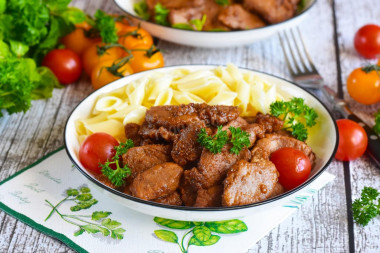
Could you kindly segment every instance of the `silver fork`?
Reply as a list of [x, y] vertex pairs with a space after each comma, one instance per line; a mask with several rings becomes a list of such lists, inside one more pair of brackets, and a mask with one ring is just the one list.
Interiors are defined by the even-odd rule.
[[291, 75], [295, 82], [304, 88], [320, 89], [327, 98], [329, 102], [333, 105], [333, 108], [338, 110], [344, 117], [352, 120], [363, 126], [368, 136], [368, 143], [367, 152], [380, 168], [380, 145], [379, 136], [357, 116], [350, 110], [345, 100], [338, 98], [337, 94], [329, 87], [323, 84], [323, 79], [315, 67], [307, 51], [300, 32], [298, 28], [289, 31], [285, 31], [279, 34], [281, 44], [285, 58], [287, 64]]

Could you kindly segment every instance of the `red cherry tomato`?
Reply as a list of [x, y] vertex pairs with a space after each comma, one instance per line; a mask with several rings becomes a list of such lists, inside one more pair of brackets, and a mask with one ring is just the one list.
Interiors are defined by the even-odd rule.
[[369, 59], [373, 59], [379, 56], [380, 54], [380, 26], [373, 24], [369, 24], [360, 28], [356, 33], [354, 39], [354, 45], [358, 53], [364, 57]]
[[101, 174], [101, 168], [98, 163], [104, 163], [114, 157], [116, 152], [114, 147], [119, 145], [118, 141], [110, 135], [106, 133], [94, 133], [86, 138], [82, 144], [79, 151], [79, 159], [83, 166], [90, 172], [97, 174]]
[[363, 155], [367, 147], [368, 142], [368, 138], [366, 133], [364, 129], [360, 125], [353, 121], [348, 119], [341, 119], [336, 121], [338, 127], [339, 133], [339, 144], [337, 152], [335, 156], [337, 160], [345, 161], [349, 161], [354, 160], [358, 158]]
[[58, 79], [61, 84], [69, 84], [74, 82], [78, 80], [82, 72], [82, 65], [80, 57], [76, 53], [71, 50], [67, 49], [54, 49], [47, 54], [42, 61], [42, 65], [47, 67], [51, 69]]
[[311, 168], [311, 164], [310, 160], [302, 151], [292, 148], [285, 147], [278, 150], [272, 153], [270, 159], [275, 165], [279, 173], [279, 181], [282, 186], [288, 190], [295, 188], [300, 185], [306, 181], [310, 174]]

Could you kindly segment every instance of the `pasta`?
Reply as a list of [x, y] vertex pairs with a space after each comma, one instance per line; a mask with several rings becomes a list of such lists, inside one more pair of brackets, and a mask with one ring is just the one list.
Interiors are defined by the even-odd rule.
[[283, 99], [276, 90], [276, 87], [252, 72], [240, 70], [234, 65], [230, 64], [225, 67], [218, 67], [208, 70], [203, 70], [191, 71], [185, 68], [173, 70], [165, 73], [156, 71], [149, 75], [128, 83], [124, 86], [109, 93], [100, 95], [95, 104], [90, 116], [86, 118], [77, 120], [75, 124], [79, 142], [82, 143], [85, 138], [89, 135], [96, 132], [106, 132], [110, 134], [120, 141], [124, 141], [125, 137], [124, 130], [124, 125], [128, 123], [136, 123], [141, 124], [145, 116], [146, 110], [152, 106], [163, 105], [175, 105], [193, 103], [207, 103], [213, 105], [233, 105], [238, 107], [242, 116], [253, 116], [259, 111], [265, 113], [269, 112], [269, 105], [273, 102], [279, 99]]

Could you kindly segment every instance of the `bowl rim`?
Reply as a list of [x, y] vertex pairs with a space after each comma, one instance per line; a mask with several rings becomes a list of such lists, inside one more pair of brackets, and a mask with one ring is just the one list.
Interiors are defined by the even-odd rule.
[[[77, 169], [88, 179], [93, 183], [111, 193], [131, 201], [135, 201], [139, 203], [161, 208], [165, 208], [180, 211], [193, 211], [202, 212], [209, 211], [218, 212], [223, 211], [223, 212], [249, 208], [264, 205], [284, 198], [302, 189], [311, 183], [325, 171], [332, 161], [338, 148], [339, 140], [339, 134], [336, 122], [331, 112], [326, 106], [318, 97], [302, 87], [293, 82], [275, 75], [253, 69], [237, 66], [238, 68], [246, 71], [250, 71], [270, 76], [279, 79], [297, 87], [313, 97], [326, 111], [333, 124], [336, 136], [334, 149], [326, 163], [315, 175], [299, 186], [275, 197], [262, 201], [250, 204], [234, 206], [208, 207], [199, 207], [181, 206], [169, 205], [137, 198], [112, 188], [102, 183], [90, 174], [82, 169], [80, 165], [77, 164], [75, 160], [71, 155], [67, 144], [66, 135], [68, 124], [73, 114], [77, 108], [96, 92], [97, 92], [116, 82], [120, 82], [121, 80], [130, 78], [133, 74], [112, 82], [92, 92], [87, 96], [81, 102], [77, 104], [70, 114], [66, 121], [64, 131], [63, 133], [65, 150], [69, 158]], [[226, 65], [208, 64], [182, 64], [180, 65], [173, 65], [155, 69], [140, 72], [136, 74], [153, 72], [159, 70], [192, 67], [216, 67], [221, 66], [226, 67]]]
[[205, 31], [189, 30], [158, 24], [148, 20], [145, 20], [139, 16], [133, 13], [129, 12], [123, 8], [121, 6], [118, 1], [121, 1], [119, 0], [113, 0], [116, 5], [124, 12], [130, 16], [134, 18], [139, 20], [139, 22], [147, 22], [147, 23], [161, 27], [170, 29], [175, 31], [179, 31], [197, 33], [203, 33], [214, 34], [221, 33], [219, 34], [240, 33], [247, 33], [265, 29], [276, 27], [283, 25], [292, 21], [296, 18], [303, 16], [314, 6], [317, 1], [318, 0], [310, 0], [311, 2], [308, 7], [305, 8], [294, 16], [278, 23], [270, 24], [260, 27], [251, 29], [241, 30], [219, 31]]

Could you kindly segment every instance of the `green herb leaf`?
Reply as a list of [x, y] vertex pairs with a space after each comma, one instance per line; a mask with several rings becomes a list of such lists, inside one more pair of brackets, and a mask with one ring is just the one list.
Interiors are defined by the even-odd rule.
[[162, 240], [167, 242], [178, 243], [178, 238], [176, 234], [174, 232], [166, 230], [155, 230], [154, 232], [157, 237]]
[[25, 55], [28, 51], [29, 50], [29, 46], [24, 44], [21, 42], [13, 40], [11, 40], [9, 41], [10, 45], [10, 48], [13, 53], [14, 54], [18, 57], [21, 57]]
[[229, 1], [230, 0], [215, 0], [215, 1], [218, 5], [225, 6], [230, 4]]
[[100, 33], [101, 38], [104, 43], [116, 43], [118, 39], [114, 18], [108, 15], [104, 12], [100, 10], [97, 10], [94, 16], [95, 18], [95, 27]]
[[68, 23], [77, 24], [81, 23], [85, 21], [86, 21], [86, 14], [81, 10], [77, 8], [74, 7], [70, 7], [63, 11], [61, 15]]
[[86, 232], [91, 234], [92, 233], [96, 233], [101, 232], [101, 230], [99, 226], [97, 225], [92, 224], [88, 224], [81, 227], [81, 228], [85, 230]]
[[121, 225], [121, 223], [115, 220], [112, 220], [109, 218], [105, 219], [101, 222], [102, 225], [111, 230], [114, 229], [115, 229]]
[[207, 15], [203, 15], [201, 20], [197, 19], [193, 19], [190, 21], [190, 25], [191, 24], [195, 26], [195, 30], [200, 31], [202, 30], [207, 18]]
[[81, 201], [77, 202], [77, 205], [70, 207], [70, 210], [74, 212], [79, 211], [83, 209], [87, 209], [99, 202], [95, 199], [91, 199], [87, 201]]
[[380, 215], [380, 198], [378, 198], [380, 194], [380, 192], [375, 189], [371, 187], [364, 187], [364, 188], [361, 193], [361, 197], [360, 198], [355, 200], [352, 205], [353, 217], [356, 222], [361, 225], [365, 226], [374, 218]]
[[137, 15], [145, 20], [149, 20], [150, 16], [149, 12], [148, 11], [148, 6], [146, 2], [144, 1], [140, 1], [142, 2], [135, 3], [133, 6], [135, 11]]
[[221, 236], [215, 235], [211, 235], [209, 239], [206, 241], [201, 241], [197, 239], [195, 235], [189, 240], [189, 245], [202, 246], [210, 246], [215, 244], [219, 241], [220, 237]]
[[244, 232], [248, 230], [248, 228], [246, 224], [242, 221], [237, 219], [232, 219], [234, 220], [219, 221], [211, 222], [207, 222], [206, 221], [205, 226], [209, 228], [212, 232], [224, 234], [230, 234]]
[[[115, 147], [116, 153], [114, 157], [113, 156], [112, 161], [108, 161], [103, 164], [99, 164], [102, 168], [101, 170], [102, 174], [106, 176], [111, 182], [115, 187], [121, 187], [126, 182], [123, 180], [131, 174], [130, 168], [126, 165], [125, 164], [122, 168], [120, 165], [120, 161], [119, 161], [122, 155], [127, 152], [128, 149], [134, 146], [132, 139], [128, 139], [125, 143], [121, 143], [117, 146]], [[116, 169], [111, 168], [110, 164], [114, 164], [116, 165]]]
[[273, 102], [270, 106], [270, 114], [281, 119], [284, 121], [284, 129], [290, 131], [294, 137], [301, 141], [305, 141], [308, 136], [307, 127], [311, 127], [316, 124], [316, 120], [318, 116], [315, 110], [311, 108], [305, 104], [303, 99], [294, 97], [289, 102], [279, 101]]
[[74, 236], [78, 236], [82, 234], [84, 234], [82, 233], [86, 231], [85, 230], [81, 228], [75, 232], [74, 235]]
[[379, 135], [380, 135], [380, 108], [374, 116], [375, 116], [375, 124], [373, 128], [374, 131]]
[[80, 192], [83, 193], [89, 193], [90, 192], [90, 188], [86, 187], [82, 187], [81, 189], [80, 187]]
[[54, 74], [49, 68], [45, 67], [38, 67], [37, 70], [38, 75], [39, 74], [40, 78], [39, 82], [37, 82], [35, 87], [31, 94], [31, 99], [35, 100], [38, 99], [45, 99], [51, 97], [54, 88], [63, 88], [63, 87], [59, 82], [57, 78]]
[[52, 13], [59, 13], [65, 10], [70, 2], [72, 1], [70, 0], [43, 0], [43, 1], [48, 7]]
[[194, 223], [193, 222], [185, 221], [174, 220], [157, 217], [155, 217], [154, 220], [157, 223], [163, 226], [174, 229], [188, 229], [194, 227]]
[[173, 24], [172, 27], [175, 28], [186, 30], [193, 30], [193, 28], [190, 24], [184, 23], [176, 23], [178, 24]]
[[0, 60], [3, 59], [10, 57], [11, 57], [12, 54], [8, 45], [8, 44], [1, 40], [0, 41]]
[[220, 153], [222, 149], [227, 142], [228, 140], [228, 136], [227, 131], [223, 130], [222, 131], [222, 126], [218, 126], [217, 133], [213, 136], [209, 136], [207, 133], [205, 128], [202, 128], [199, 133], [197, 139], [198, 143], [207, 149], [211, 152], [215, 154]]
[[83, 193], [79, 195], [75, 198], [78, 200], [83, 201], [87, 201], [91, 199], [92, 199], [92, 194], [90, 193]]
[[231, 126], [229, 129], [231, 133], [231, 137], [230, 141], [233, 145], [233, 146], [230, 150], [230, 152], [235, 154], [238, 155], [242, 149], [249, 146], [250, 144], [250, 139], [249, 141], [250, 134], [242, 130], [240, 127], [236, 128]]
[[155, 17], [154, 18], [156, 23], [162, 25], [168, 26], [169, 25], [169, 21], [167, 19], [168, 13], [169, 15], [170, 10], [165, 7], [160, 3], [157, 3], [154, 8], [155, 13]]
[[76, 189], [68, 189], [66, 192], [67, 195], [70, 196], [77, 196], [79, 193], [80, 192]]
[[111, 230], [111, 237], [114, 239], [120, 239], [120, 240], [124, 238], [124, 235], [123, 234], [126, 230], [122, 228], [116, 228], [118, 229]]
[[211, 236], [211, 231], [208, 227], [204, 226], [197, 226], [193, 229], [193, 233], [197, 240], [201, 242], [204, 242], [209, 240]]
[[91, 219], [95, 221], [99, 221], [98, 220], [108, 217], [111, 213], [112, 214], [111, 212], [97, 211], [96, 211], [92, 213]]

